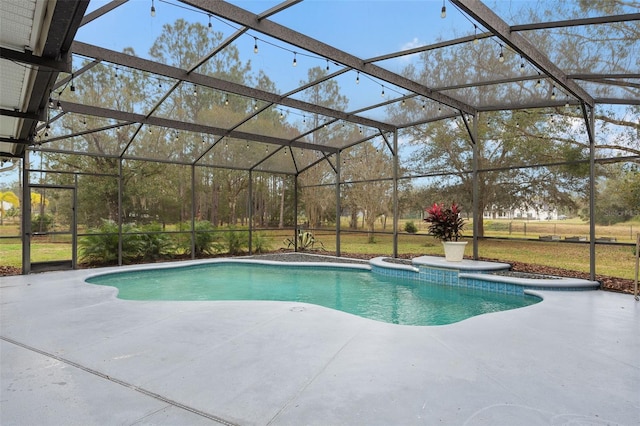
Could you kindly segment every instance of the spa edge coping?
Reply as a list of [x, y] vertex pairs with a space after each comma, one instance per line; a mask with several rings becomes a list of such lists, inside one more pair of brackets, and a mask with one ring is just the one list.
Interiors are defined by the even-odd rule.
[[370, 260], [371, 265], [375, 267], [411, 271], [418, 273], [421, 266], [429, 268], [444, 269], [458, 272], [458, 278], [508, 284], [539, 289], [552, 289], [557, 290], [568, 289], [596, 289], [600, 287], [600, 282], [582, 279], [552, 276], [548, 278], [529, 278], [494, 274], [490, 272], [507, 271], [511, 268], [510, 264], [497, 262], [479, 261], [464, 259], [460, 262], [445, 261], [444, 257], [432, 256], [421, 256], [412, 259], [412, 265], [388, 262], [386, 257], [377, 257]]

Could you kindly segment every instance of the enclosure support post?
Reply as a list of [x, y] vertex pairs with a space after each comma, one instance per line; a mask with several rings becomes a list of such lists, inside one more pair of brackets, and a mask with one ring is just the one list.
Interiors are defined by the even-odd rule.
[[78, 240], [77, 233], [77, 205], [78, 183], [78, 175], [76, 172], [74, 175], [73, 198], [72, 222], [71, 226], [72, 238], [72, 269], [77, 269], [77, 246]]
[[248, 237], [248, 245], [249, 255], [252, 255], [252, 242], [253, 220], [253, 185], [252, 172], [253, 171], [249, 170], [248, 193], [248, 222], [249, 220], [248, 227], [249, 234]]
[[[298, 175], [296, 174], [293, 179], [293, 251], [298, 251]], [[284, 179], [283, 184], [282, 190], [284, 191]]]
[[122, 266], [122, 228], [122, 220], [123, 182], [123, 160], [120, 156], [118, 164], [118, 228], [118, 266]]
[[595, 188], [596, 176], [595, 163], [595, 125], [594, 108], [590, 108], [587, 116], [587, 106], [582, 102], [581, 107], [586, 126], [587, 132], [589, 139], [589, 231], [590, 235], [589, 239], [590, 247], [590, 280], [595, 281], [596, 269], [596, 251], [595, 212], [595, 204], [596, 193]]
[[196, 240], [195, 223], [195, 179], [196, 181], [195, 174], [195, 164], [191, 164], [191, 207], [190, 211], [191, 215], [190, 221], [191, 225], [191, 258], [195, 259], [195, 245]]
[[398, 129], [394, 130], [393, 149], [393, 222], [393, 257], [398, 258], [398, 228], [399, 224], [398, 211], [399, 211], [398, 204], [398, 182], [399, 166], [398, 143]]
[[473, 220], [473, 228], [472, 232], [473, 242], [473, 259], [477, 260], [479, 256], [478, 249], [479, 215], [483, 213], [479, 211], [479, 192], [478, 169], [478, 145], [477, 141], [478, 135], [478, 130], [479, 112], [473, 115], [472, 138], [472, 169], [473, 171], [472, 176], [473, 182], [472, 186]]
[[336, 198], [336, 256], [340, 257], [340, 245], [341, 213], [341, 201], [340, 192], [341, 170], [341, 163], [340, 156], [341, 152], [337, 150], [336, 155], [336, 190], [335, 194]]
[[22, 180], [22, 227], [22, 274], [29, 274], [31, 271], [30, 243], [31, 235], [31, 208], [30, 197], [29, 174], [29, 151], [26, 150], [23, 157]]

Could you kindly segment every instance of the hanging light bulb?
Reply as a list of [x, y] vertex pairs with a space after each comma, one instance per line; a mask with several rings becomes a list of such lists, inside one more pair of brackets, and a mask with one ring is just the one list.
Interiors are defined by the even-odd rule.
[[154, 4], [154, 0], [152, 0], [151, 11], [150, 9], [151, 17], [155, 17], [156, 15], [156, 10]]
[[422, 106], [422, 107], [423, 112], [426, 108], [426, 105], [423, 101]]
[[[541, 87], [541, 80], [539, 77], [535, 85], [535, 89], [536, 87], [537, 89]], [[540, 72], [538, 72], [538, 76], [540, 77], [541, 76]]]
[[197, 92], [197, 87], [195, 84], [193, 87], [193, 96], [196, 97], [197, 97], [198, 93]]
[[[151, 134], [152, 134], [152, 130], [151, 127], [148, 127], [148, 133]], [[119, 132], [119, 127], [118, 130]]]
[[500, 46], [500, 51], [499, 58], [499, 62], [502, 63], [504, 62], [505, 58], [504, 59], [503, 48], [501, 44]]
[[570, 107], [569, 100], [568, 98], [565, 103], [565, 108], [568, 109]]
[[71, 81], [70, 90], [71, 92], [75, 92], [75, 87], [73, 81], [74, 76], [72, 72], [71, 77]]
[[281, 120], [284, 119], [284, 115], [282, 111], [280, 112], [280, 116], [279, 116]]
[[211, 20], [211, 16], [212, 15], [208, 14], [208, 28], [209, 32], [212, 32], [213, 30], [213, 26]]
[[257, 37], [254, 37], [254, 48], [253, 50], [256, 55], [258, 52]]
[[443, 4], [441, 9], [441, 13], [440, 15], [442, 19], [446, 18], [446, 10], [445, 1], [443, 0]]
[[229, 101], [228, 94], [225, 99], [225, 106], [228, 106], [229, 105]]
[[60, 111], [62, 111], [62, 106], [60, 101], [58, 100], [56, 104], [56, 109]]
[[254, 100], [254, 110], [257, 111], [258, 109], [258, 104], [256, 100]]
[[306, 117], [307, 116], [303, 115], [303, 123], [306, 123]]
[[524, 60], [521, 56], [521, 62], [520, 67], [519, 69], [521, 74], [524, 74], [525, 70], [525, 67]]
[[384, 85], [382, 85], [381, 97], [385, 97]]
[[361, 126], [359, 126], [359, 134], [362, 135], [363, 134], [363, 130]]
[[296, 52], [292, 52], [294, 53], [293, 63], [292, 64], [295, 68], [297, 65]]
[[402, 105], [403, 107], [406, 106], [406, 100], [404, 99], [402, 99]]
[[551, 99], [553, 100], [557, 99], [556, 98], [555, 86], [554, 84], [552, 88]]
[[358, 70], [356, 80], [356, 84], [359, 84], [360, 83], [359, 72]]
[[479, 39], [477, 37], [477, 25], [474, 24], [474, 38], [473, 43], [477, 45], [479, 43]]
[[330, 60], [326, 59], [326, 71], [329, 71], [329, 61]]

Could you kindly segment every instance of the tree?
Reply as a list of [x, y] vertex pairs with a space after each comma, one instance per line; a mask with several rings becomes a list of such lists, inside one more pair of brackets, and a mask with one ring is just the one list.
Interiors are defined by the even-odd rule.
[[[577, 108], [556, 107], [552, 108], [480, 113], [478, 117], [478, 165], [481, 172], [478, 177], [480, 211], [544, 204], [562, 208], [575, 208], [574, 194], [587, 194], [589, 146], [583, 115]], [[443, 83], [463, 86], [455, 91], [455, 97], [486, 108], [513, 100], [555, 97], [570, 100], [567, 95], [542, 78], [544, 84], [534, 84], [535, 80], [503, 85], [486, 85], [479, 89], [463, 87], [470, 81], [509, 79], [524, 62], [522, 58], [506, 50], [504, 62], [496, 61], [496, 45], [491, 39], [478, 42], [423, 52], [417, 64], [406, 67], [403, 74], [433, 87]], [[449, 199], [425, 200], [424, 204], [457, 201], [466, 209], [471, 206], [473, 185], [472, 166], [474, 145], [461, 119], [448, 120], [407, 128], [405, 135], [413, 146], [413, 152], [407, 164], [415, 175], [430, 176], [434, 191]], [[568, 72], [630, 71], [638, 68], [638, 58], [630, 54], [638, 38], [637, 26], [632, 23], [620, 23], [605, 30], [600, 25], [559, 29], [565, 37], [556, 37], [555, 32], [528, 32], [527, 36], [539, 50], [555, 53], [552, 59]], [[638, 156], [640, 125], [636, 119], [638, 106], [627, 108], [625, 115], [619, 108], [598, 108], [596, 116], [596, 157], [601, 158], [622, 155]], [[414, 122], [423, 119], [425, 109], [436, 115], [445, 115], [437, 104], [414, 98], [407, 101], [405, 106], [392, 106], [388, 111], [399, 122]], [[622, 3], [615, 5], [611, 2], [597, 2], [593, 5], [583, 1], [578, 8], [567, 7], [563, 2], [555, 12], [559, 16], [584, 16], [585, 10], [625, 7]], [[599, 95], [604, 97], [609, 90], [618, 90], [616, 85], [602, 85]], [[631, 97], [640, 97], [639, 89], [624, 87]], [[539, 21], [538, 10], [530, 10], [531, 21]], [[479, 236], [483, 236], [483, 222], [480, 214]], [[606, 128], [617, 126], [613, 136]]]
[[[318, 227], [325, 218], [331, 205], [334, 205], [334, 191], [333, 186], [321, 186], [325, 184], [335, 183], [335, 173], [328, 160], [322, 159], [320, 155], [313, 160], [319, 160], [320, 163], [308, 168], [298, 176], [301, 187], [301, 195], [304, 211], [311, 227]], [[310, 103], [338, 110], [345, 110], [348, 105], [348, 100], [345, 96], [340, 94], [340, 88], [337, 82], [333, 80], [326, 80], [312, 86], [303, 92], [302, 98]], [[348, 130], [336, 126], [332, 129], [323, 128], [324, 119], [317, 114], [313, 114], [308, 117], [304, 117], [301, 126], [303, 131], [318, 129], [312, 133], [312, 142], [318, 144], [324, 139], [326, 143], [335, 146], [348, 138]], [[303, 85], [324, 79], [328, 72], [323, 67], [315, 67], [308, 70], [307, 80], [299, 83]]]
[[0, 225], [3, 225], [3, 221], [5, 216], [5, 203], [11, 204], [14, 208], [19, 207], [20, 203], [19, 199], [13, 192], [9, 191], [0, 192]]

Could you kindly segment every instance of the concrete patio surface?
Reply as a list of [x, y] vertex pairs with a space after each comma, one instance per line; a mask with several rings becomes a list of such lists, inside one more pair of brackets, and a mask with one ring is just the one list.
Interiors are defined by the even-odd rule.
[[[0, 425], [188, 425], [221, 424], [260, 425], [640, 425], [640, 304], [628, 295], [597, 291], [573, 292], [536, 292], [545, 299], [534, 306], [475, 317], [452, 325], [425, 327], [391, 325], [310, 304], [287, 302], [148, 302], [118, 300], [115, 289], [84, 283], [84, 278], [98, 270], [82, 270], [0, 278], [1, 340]], [[105, 268], [100, 271], [124, 270], [128, 268]]]

